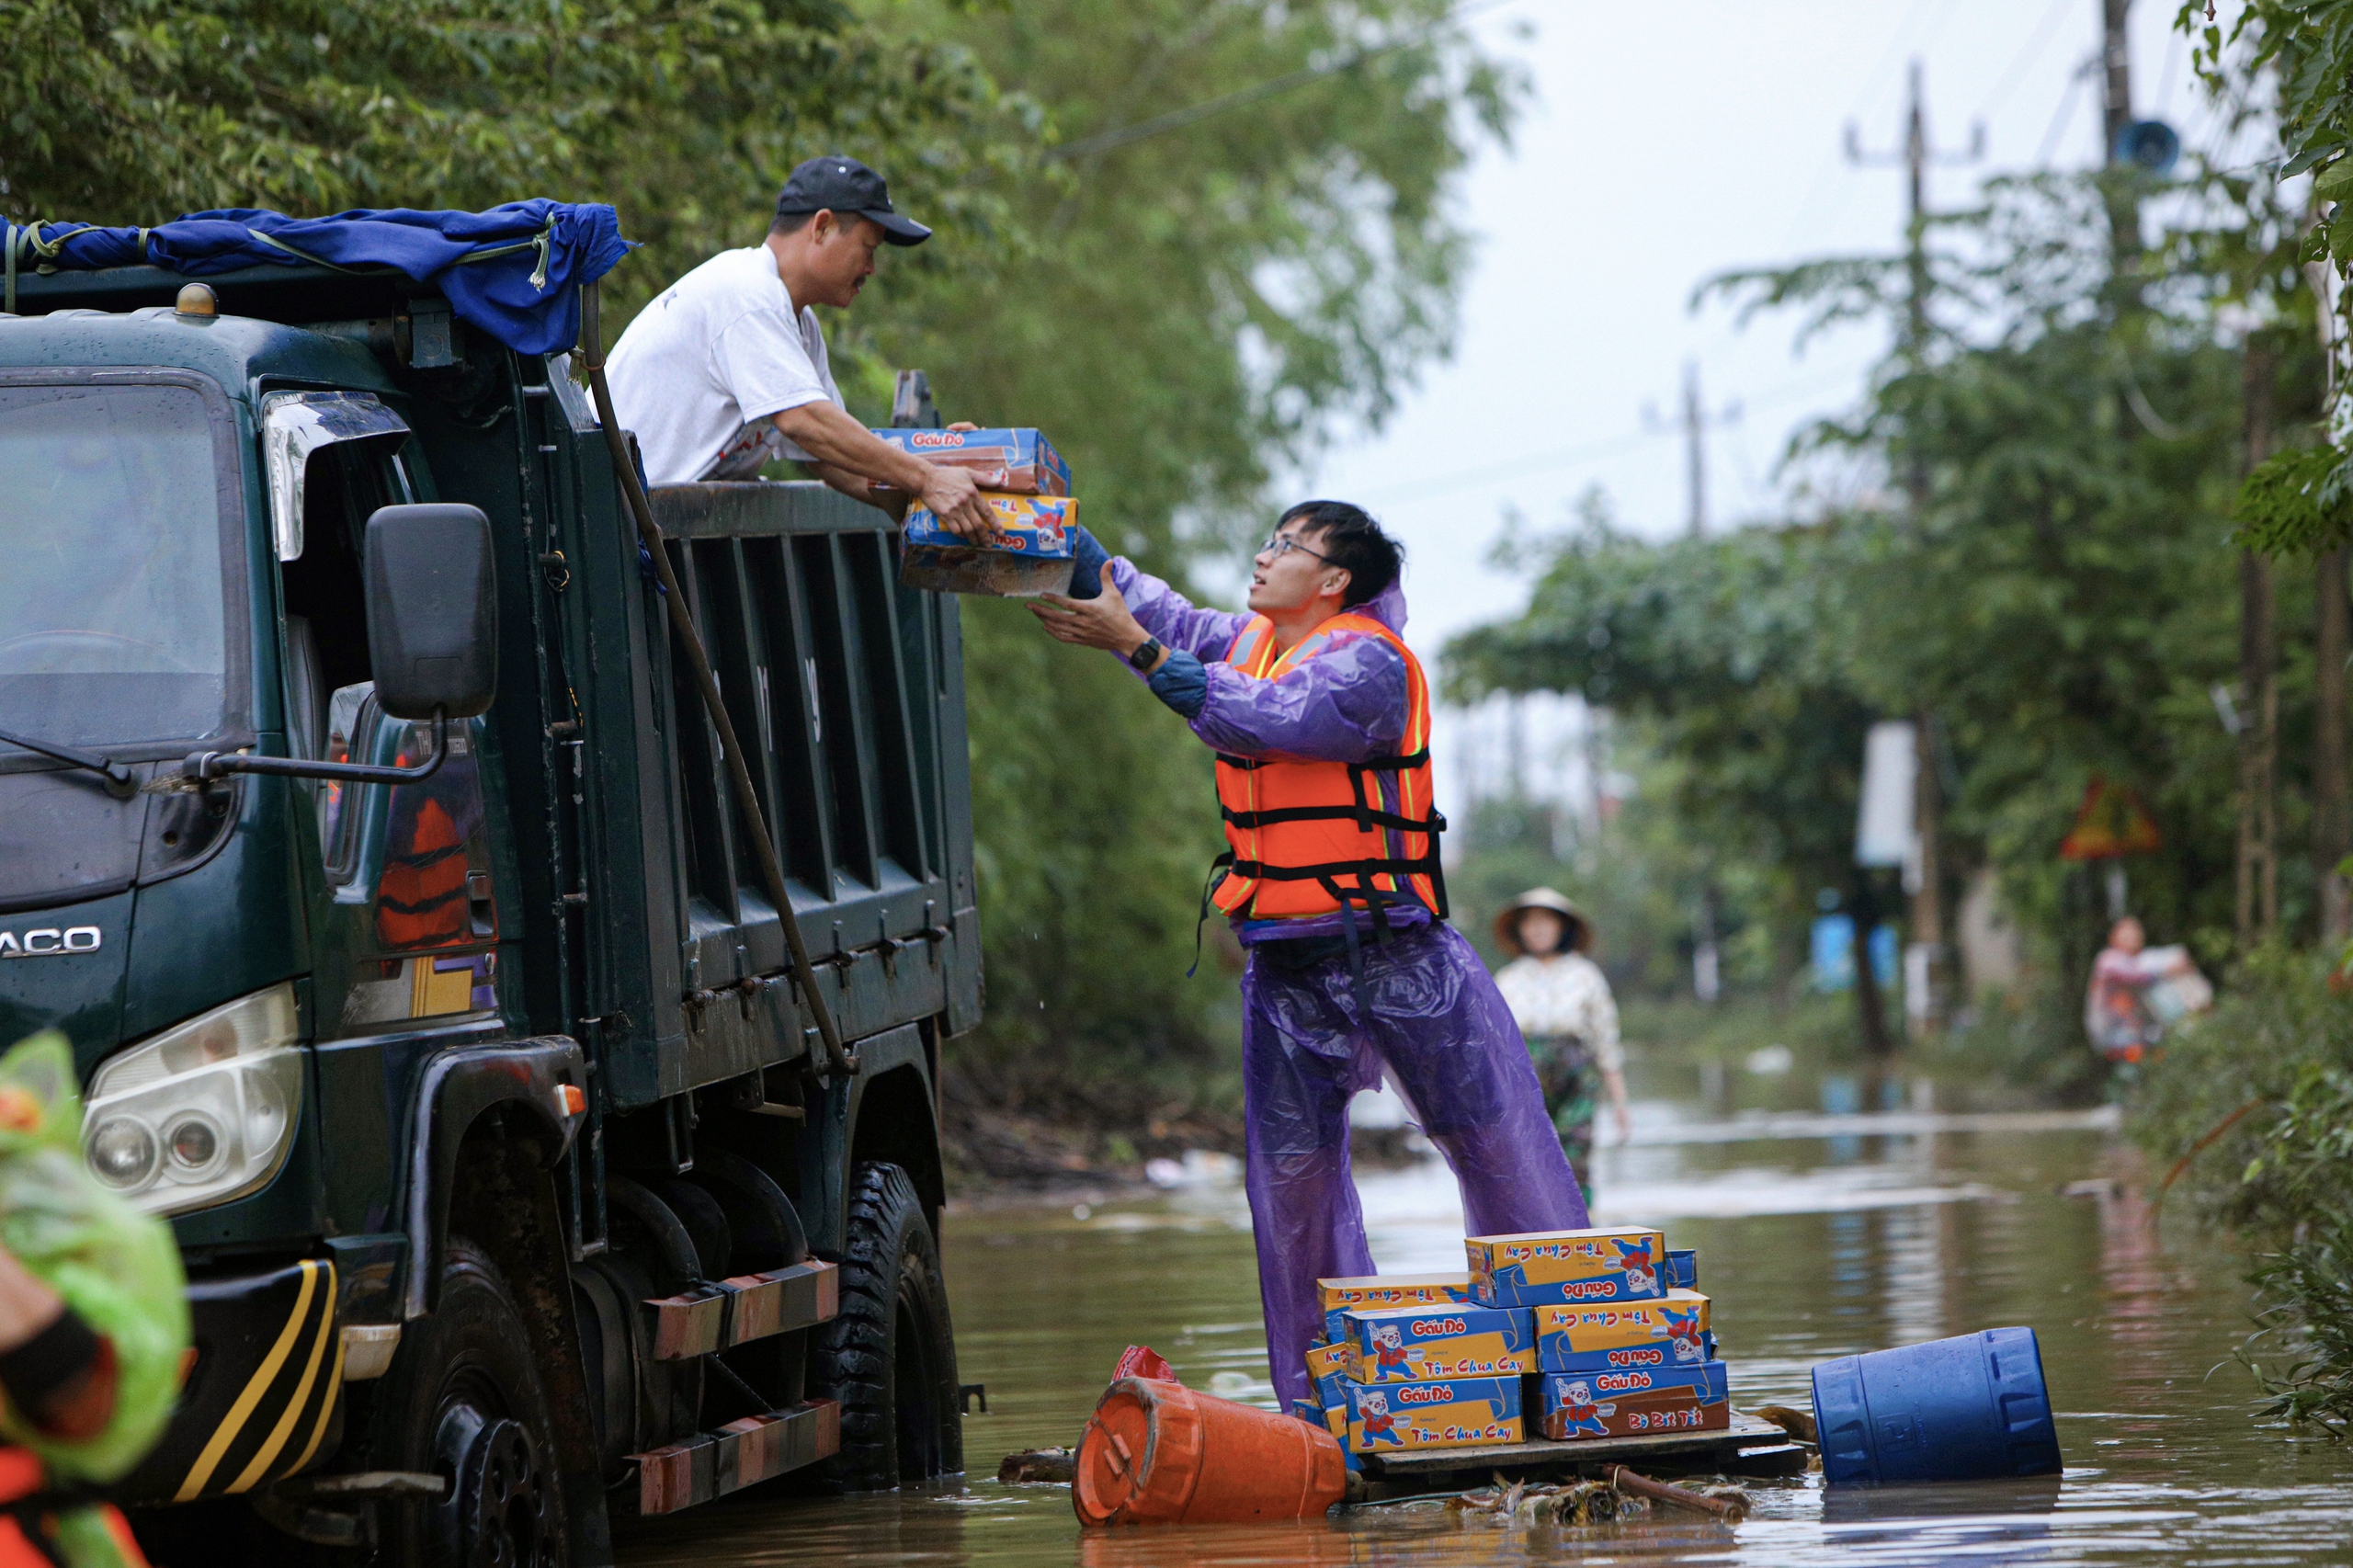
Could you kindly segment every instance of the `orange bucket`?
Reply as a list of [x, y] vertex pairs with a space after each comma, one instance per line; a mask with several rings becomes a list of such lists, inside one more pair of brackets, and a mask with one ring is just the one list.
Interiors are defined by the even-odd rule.
[[1328, 1430], [1300, 1419], [1200, 1393], [1171, 1381], [1130, 1378], [1115, 1381], [1104, 1393], [1081, 1441], [1075, 1462], [1073, 1505], [1082, 1525], [1143, 1523], [1238, 1523], [1316, 1517], [1344, 1498], [1346, 1471], [1341, 1446]]

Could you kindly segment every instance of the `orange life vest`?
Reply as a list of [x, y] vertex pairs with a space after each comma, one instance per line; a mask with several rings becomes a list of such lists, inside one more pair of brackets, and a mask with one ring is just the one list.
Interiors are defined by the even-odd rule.
[[[1237, 633], [1225, 663], [1252, 678], [1278, 679], [1331, 632], [1345, 631], [1378, 636], [1399, 653], [1407, 672], [1407, 714], [1398, 755], [1352, 763], [1217, 756], [1216, 778], [1224, 832], [1231, 847], [1210, 900], [1220, 912], [1249, 918], [1303, 917], [1332, 914], [1349, 904], [1364, 904], [1384, 929], [1382, 909], [1415, 899], [1442, 919], [1448, 913], [1438, 852], [1438, 835], [1447, 824], [1434, 807], [1428, 749], [1431, 708], [1425, 671], [1396, 633], [1371, 616], [1347, 611], [1325, 621], [1298, 645], [1278, 654], [1272, 623], [1256, 616]], [[1393, 812], [1382, 791], [1388, 780], [1396, 797]]]
[[42, 1506], [47, 1481], [40, 1457], [22, 1447], [0, 1447], [0, 1568], [148, 1568], [147, 1562], [121, 1513], [112, 1504], [63, 1497], [56, 1499], [59, 1508], [93, 1510], [99, 1528], [63, 1534], [59, 1529], [56, 1511]]

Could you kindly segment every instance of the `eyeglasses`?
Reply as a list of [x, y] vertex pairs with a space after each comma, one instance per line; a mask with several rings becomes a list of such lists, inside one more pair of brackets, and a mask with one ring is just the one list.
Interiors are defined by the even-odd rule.
[[1295, 551], [1329, 564], [1336, 564], [1331, 557], [1304, 545], [1294, 536], [1279, 535], [1268, 538], [1258, 553], [1271, 555], [1279, 561], [1285, 553]]

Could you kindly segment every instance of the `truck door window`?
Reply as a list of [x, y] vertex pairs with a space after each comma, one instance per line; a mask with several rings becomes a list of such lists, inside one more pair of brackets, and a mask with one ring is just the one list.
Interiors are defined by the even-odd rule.
[[[284, 681], [289, 749], [299, 756], [347, 760], [358, 699], [347, 694], [371, 688], [359, 549], [366, 520], [378, 507], [408, 499], [410, 485], [389, 440], [379, 439], [329, 445], [311, 451], [305, 461], [301, 498], [301, 553], [279, 566], [285, 614]], [[337, 845], [346, 788], [327, 780], [310, 784], [318, 814], [323, 858], [332, 869], [339, 858]], [[338, 731], [332, 712], [338, 699], [350, 710], [346, 726]]]
[[[487, 830], [477, 755], [482, 721], [451, 725], [447, 760], [427, 778], [405, 785], [347, 785], [329, 808], [329, 876], [337, 903], [368, 909], [360, 939], [369, 953], [341, 1006], [340, 1025], [347, 1033], [408, 1019], [494, 1008], [497, 917], [489, 869]], [[387, 717], [376, 701], [371, 684], [339, 690], [330, 703], [329, 733], [358, 760], [397, 766], [414, 765], [430, 744], [430, 726]]]

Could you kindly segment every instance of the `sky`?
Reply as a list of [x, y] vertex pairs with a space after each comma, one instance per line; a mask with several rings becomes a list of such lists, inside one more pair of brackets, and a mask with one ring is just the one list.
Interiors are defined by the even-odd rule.
[[[1461, 186], [1460, 218], [1478, 240], [1451, 360], [1428, 369], [1381, 430], [1347, 431], [1299, 482], [1301, 493], [1356, 499], [1380, 517], [1408, 550], [1409, 642], [1432, 669], [1449, 634], [1522, 608], [1526, 582], [1484, 562], [1510, 508], [1533, 528], [1558, 527], [1588, 485], [1605, 489], [1621, 527], [1659, 537], [1686, 527], [1685, 449], [1675, 419], [1687, 363], [1696, 364], [1709, 414], [1726, 418], [1707, 431], [1705, 491], [1712, 528], [1773, 515], [1787, 481], [1777, 470], [1793, 431], [1854, 404], [1883, 340], [1859, 329], [1792, 350], [1792, 323], [1762, 317], [1744, 330], [1721, 304], [1691, 311], [1693, 290], [1712, 274], [1826, 255], [1884, 254], [1901, 243], [1905, 192], [1901, 167], [1851, 165], [1842, 145], [1851, 121], [1868, 155], [1901, 150], [1911, 61], [1922, 62], [1932, 145], [1965, 153], [1977, 120], [1986, 129], [1984, 161], [1930, 172], [1931, 209], [1967, 205], [1985, 174], [2094, 165], [2101, 150], [2100, 83], [2074, 75], [2098, 47], [2100, 0], [1677, 0], [1676, 4], [1604, 5], [1596, 0], [1502, 0], [1467, 24], [1490, 51], [1521, 61], [1534, 85], [1509, 150], [1483, 145]], [[2172, 0], [2140, 0], [2130, 17], [2133, 112], [2171, 121], [2196, 148], [2211, 136]], [[1460, 722], [1441, 722], [1437, 746], [1440, 801], [1456, 798]]]

